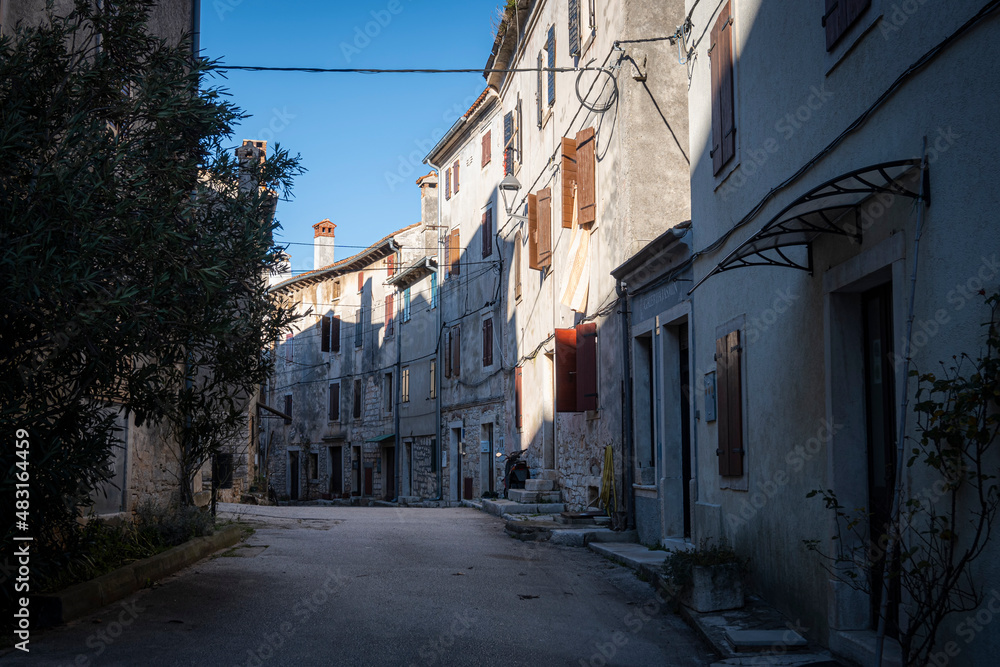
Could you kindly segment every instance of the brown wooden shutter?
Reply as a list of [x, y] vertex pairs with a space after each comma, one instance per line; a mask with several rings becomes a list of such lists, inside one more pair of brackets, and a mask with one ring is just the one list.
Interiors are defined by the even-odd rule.
[[[293, 400], [292, 395], [286, 395], [284, 398], [284, 413], [290, 417], [292, 416]], [[291, 419], [285, 419], [284, 422], [287, 426], [292, 423]]]
[[529, 194], [527, 198], [528, 216], [528, 230], [529, 268], [536, 270], [544, 270], [544, 267], [539, 265], [538, 256], [538, 216], [537, 195]]
[[364, 287], [364, 275], [363, 271], [358, 271], [358, 293], [362, 292]]
[[538, 231], [537, 235], [538, 251], [538, 266], [543, 270], [549, 267], [551, 263], [552, 206], [551, 197], [551, 189], [547, 188], [538, 192]]
[[577, 411], [596, 410], [598, 406], [597, 361], [597, 324], [592, 322], [578, 324], [576, 328], [577, 361]]
[[555, 362], [556, 384], [556, 412], [577, 412], [577, 337], [575, 329], [555, 329]]
[[522, 397], [522, 381], [523, 367], [516, 367], [515, 378], [515, 407], [515, 424], [518, 429], [522, 428], [523, 422]]
[[446, 238], [444, 246], [444, 257], [445, 279], [450, 278], [451, 262], [451, 234], [449, 233]]
[[358, 419], [361, 417], [362, 396], [362, 381], [357, 379], [354, 381], [353, 392], [353, 418]]
[[493, 362], [493, 323], [492, 318], [483, 319], [483, 367], [491, 366]]
[[340, 421], [340, 383], [330, 384], [329, 421]]
[[459, 191], [459, 173], [460, 161], [456, 160], [453, 165], [454, 191], [456, 195]]
[[482, 237], [482, 255], [483, 259], [488, 258], [492, 253], [492, 242], [493, 238], [492, 225], [492, 209], [488, 209], [483, 214], [481, 223]]
[[386, 264], [388, 277], [392, 277], [395, 273], [395, 257], [391, 255], [386, 258]]
[[324, 315], [321, 319], [321, 352], [330, 352], [330, 340], [331, 324], [330, 317]]
[[385, 321], [386, 335], [392, 335], [393, 331], [394, 317], [394, 297], [391, 293], [385, 296]]
[[450, 258], [451, 262], [450, 267], [450, 273], [452, 276], [456, 276], [460, 275], [460, 261], [461, 257], [460, 246], [460, 230], [456, 229], [450, 234]]
[[562, 210], [561, 223], [563, 228], [571, 228], [574, 210], [574, 187], [577, 182], [577, 148], [575, 139], [564, 137], [561, 141], [562, 202]]
[[514, 274], [514, 289], [515, 299], [520, 299], [522, 291], [521, 273], [522, 247], [522, 239], [521, 232], [516, 232], [514, 241], [512, 270]]
[[578, 223], [582, 225], [592, 224], [596, 219], [596, 131], [591, 127], [580, 131], [576, 136], [577, 180]]
[[482, 167], [486, 167], [491, 161], [491, 130], [488, 130], [482, 138]]
[[871, 0], [826, 0], [823, 20], [822, 24], [825, 28], [826, 36], [826, 51], [832, 50], [835, 45], [861, 15], [871, 5]]
[[446, 200], [450, 200], [451, 196], [451, 180], [452, 172], [449, 167], [446, 171], [446, 183], [445, 192]]
[[452, 339], [451, 329], [449, 329], [444, 332], [443, 349], [444, 373], [444, 377], [451, 378]]
[[452, 373], [454, 377], [460, 377], [461, 373], [461, 325], [457, 325], [452, 328]]
[[717, 451], [719, 459], [719, 474], [723, 476], [739, 476], [743, 474], [743, 446], [741, 372], [741, 348], [739, 331], [734, 331], [716, 340], [717, 393], [718, 403], [717, 417], [719, 445]]
[[335, 315], [330, 317], [331, 323], [331, 331], [330, 335], [331, 349], [334, 353], [339, 353], [341, 349], [341, 319]]
[[712, 95], [712, 146], [711, 153], [714, 174], [718, 174], [726, 163], [735, 155], [735, 131], [732, 31], [730, 4], [725, 3], [711, 32], [711, 44], [710, 48]]

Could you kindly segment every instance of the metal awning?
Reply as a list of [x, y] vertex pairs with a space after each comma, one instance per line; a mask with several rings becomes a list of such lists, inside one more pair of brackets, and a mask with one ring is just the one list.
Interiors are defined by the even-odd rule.
[[395, 439], [395, 433], [390, 433], [378, 436], [368, 439], [364, 442], [374, 443], [381, 442], [391, 439]]
[[416, 282], [433, 273], [437, 270], [437, 263], [436, 258], [429, 256], [425, 256], [397, 273], [384, 282], [385, 285], [394, 285], [403, 290]]
[[[921, 198], [920, 159], [909, 159], [870, 166], [837, 177], [811, 190], [794, 201], [774, 217], [757, 232], [733, 251], [691, 289], [689, 294], [713, 275], [729, 270], [753, 266], [772, 266], [794, 268], [813, 273], [811, 242], [824, 233], [853, 238], [860, 243], [865, 224], [857, 219], [860, 209], [872, 195], [900, 196], [915, 199]], [[790, 257], [786, 249], [795, 247], [806, 248], [805, 258]], [[928, 172], [924, 170], [924, 200], [929, 202]]]

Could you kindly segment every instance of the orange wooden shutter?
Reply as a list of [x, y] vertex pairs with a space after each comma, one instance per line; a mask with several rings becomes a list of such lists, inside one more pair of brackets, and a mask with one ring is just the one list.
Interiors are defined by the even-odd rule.
[[577, 337], [575, 329], [555, 329], [555, 362], [556, 384], [556, 412], [577, 412]]
[[576, 328], [577, 364], [577, 374], [576, 378], [577, 388], [577, 411], [596, 410], [598, 406], [597, 364], [597, 324], [592, 322], [578, 324]]
[[528, 261], [530, 269], [541, 270], [538, 261], [538, 218], [537, 195], [529, 194], [527, 198], [528, 216], [528, 252], [529, 256]]
[[580, 131], [576, 136], [577, 182], [578, 222], [582, 225], [592, 224], [596, 219], [596, 131], [591, 127]]
[[450, 237], [451, 253], [450, 252], [451, 264], [450, 273], [454, 276], [460, 275], [460, 261], [461, 257], [460, 248], [460, 230], [456, 229], [452, 233]]
[[486, 167], [491, 161], [491, 130], [488, 130], [482, 138], [482, 167]]
[[551, 263], [552, 206], [551, 197], [551, 190], [547, 188], [538, 192], [538, 229], [537, 238], [538, 266], [543, 270], [549, 267]]
[[561, 222], [563, 228], [570, 228], [572, 224], [575, 203], [574, 194], [574, 187], [577, 182], [578, 167], [577, 162], [577, 148], [575, 139], [564, 137], [561, 141], [562, 203], [562, 211]]

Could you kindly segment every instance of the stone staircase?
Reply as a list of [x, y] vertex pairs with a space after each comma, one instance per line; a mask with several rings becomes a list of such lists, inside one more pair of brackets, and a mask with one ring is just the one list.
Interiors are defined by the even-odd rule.
[[561, 492], [555, 488], [555, 482], [551, 479], [539, 478], [525, 480], [525, 489], [510, 489], [508, 492], [508, 499], [518, 503], [527, 504], [540, 504], [562, 503]]

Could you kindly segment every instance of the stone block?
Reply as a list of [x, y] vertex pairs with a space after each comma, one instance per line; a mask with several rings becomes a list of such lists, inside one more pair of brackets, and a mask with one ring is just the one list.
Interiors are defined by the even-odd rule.
[[549, 479], [529, 479], [525, 481], [525, 491], [544, 492], [554, 490], [554, 481]]
[[696, 566], [692, 567], [692, 581], [682, 594], [682, 603], [700, 613], [742, 608], [744, 604], [744, 594], [743, 575], [738, 566]]
[[807, 647], [807, 642], [801, 635], [790, 629], [768, 630], [741, 630], [729, 628], [726, 632], [727, 638], [737, 651], [746, 650], [773, 649], [786, 649], [792, 647]]
[[510, 489], [508, 492], [508, 498], [514, 502], [523, 503], [534, 503], [538, 502], [538, 492], [518, 489]]

